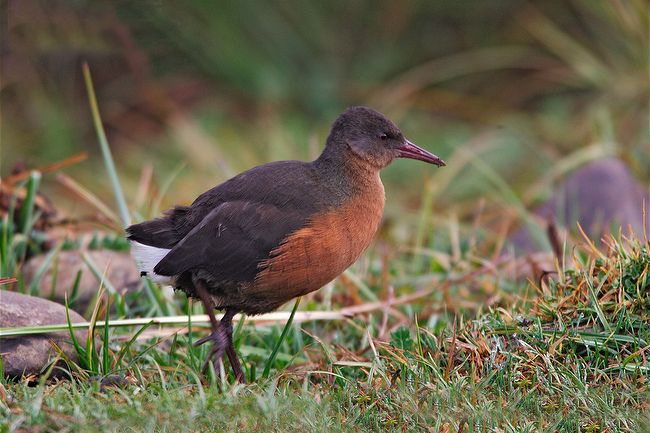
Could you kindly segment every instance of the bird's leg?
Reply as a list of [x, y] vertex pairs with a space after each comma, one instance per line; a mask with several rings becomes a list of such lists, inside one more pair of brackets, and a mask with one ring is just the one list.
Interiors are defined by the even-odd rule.
[[207, 368], [211, 360], [214, 359], [215, 365], [215, 371], [218, 371], [224, 352], [229, 345], [228, 331], [217, 320], [214, 313], [215, 308], [212, 300], [206, 290], [201, 281], [197, 281], [195, 285], [196, 291], [200, 298], [209, 317], [212, 327], [212, 332], [211, 334], [196, 341], [193, 346], [199, 346], [209, 341], [213, 341], [213, 346], [207, 357], [202, 369], [203, 374], [207, 373]]
[[225, 349], [234, 374], [237, 380], [241, 383], [246, 384], [246, 378], [234, 348], [232, 336], [233, 331], [232, 324], [232, 319], [237, 310], [227, 308], [221, 322], [222, 327], [225, 329], [227, 335], [228, 343]]

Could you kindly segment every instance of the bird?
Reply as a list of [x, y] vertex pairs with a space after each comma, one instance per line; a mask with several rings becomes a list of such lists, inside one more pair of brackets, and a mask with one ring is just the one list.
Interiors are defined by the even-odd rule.
[[[195, 342], [197, 346], [212, 341], [212, 347], [204, 364], [204, 372], [210, 362], [221, 363], [224, 353], [228, 358], [235, 377], [241, 383], [247, 382], [232, 342], [232, 318], [237, 313], [255, 315], [273, 311], [290, 300], [317, 290], [333, 280], [354, 263], [371, 242], [381, 222], [386, 194], [379, 173], [397, 158], [409, 158], [440, 166], [446, 165], [442, 159], [410, 142], [395, 124], [379, 112], [363, 106], [349, 107], [334, 120], [321, 155], [313, 161], [275, 161], [251, 168], [201, 194], [188, 206], [174, 206], [161, 217], [129, 226], [126, 230], [132, 253], [141, 275], [161, 284], [167, 284], [202, 302], [211, 322], [211, 333]], [[223, 318], [217, 322], [214, 309], [224, 310]]]

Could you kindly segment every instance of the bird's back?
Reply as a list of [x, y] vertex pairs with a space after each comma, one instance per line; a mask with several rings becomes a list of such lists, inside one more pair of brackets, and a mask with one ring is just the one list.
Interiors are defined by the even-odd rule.
[[177, 206], [165, 213], [164, 217], [133, 225], [127, 229], [129, 239], [162, 248], [172, 248], [206, 217], [210, 211], [224, 203], [239, 201], [274, 205], [298, 209], [306, 216], [323, 208], [335, 204], [332, 196], [324, 189], [311, 164], [300, 161], [277, 161], [252, 168], [214, 187], [198, 196], [190, 206]]

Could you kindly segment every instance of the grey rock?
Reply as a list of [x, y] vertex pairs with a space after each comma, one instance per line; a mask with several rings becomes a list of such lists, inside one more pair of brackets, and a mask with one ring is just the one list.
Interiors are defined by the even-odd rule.
[[[650, 229], [650, 194], [647, 187], [642, 187], [635, 179], [623, 161], [615, 158], [609, 158], [592, 162], [575, 171], [560, 185], [548, 201], [532, 212], [545, 221], [553, 220], [557, 226], [575, 231], [577, 221], [591, 239], [597, 240], [610, 231], [617, 233], [619, 227], [623, 227], [623, 233], [627, 233], [630, 226], [639, 238], [643, 239], [643, 201], [645, 197], [647, 216], [646, 226]], [[510, 239], [519, 253], [537, 252], [540, 248], [526, 228], [520, 228]]]
[[[55, 290], [51, 299], [61, 303], [65, 303], [65, 293], [70, 298], [75, 279], [78, 271], [82, 271], [75, 302], [71, 304], [71, 308], [80, 313], [84, 313], [93, 299], [99, 288], [99, 282], [82, 258], [80, 250], [59, 251]], [[109, 250], [88, 250], [87, 253], [101, 274], [109, 265], [106, 278], [114, 288], [122, 293], [134, 289], [140, 280], [138, 271], [131, 257], [128, 253]], [[29, 287], [45, 259], [44, 255], [32, 257], [22, 268], [26, 286]], [[38, 292], [41, 297], [50, 298], [52, 289], [53, 268], [55, 261], [53, 261], [39, 282]]]
[[[0, 338], [0, 354], [3, 358], [4, 370], [5, 375], [11, 378], [19, 378], [24, 375], [39, 375], [47, 364], [58, 355], [49, 342], [53, 340], [72, 362], [79, 362], [77, 354], [71, 342], [69, 331], [62, 331], [53, 333], [23, 336], [10, 338]], [[55, 324], [65, 324], [67, 320], [64, 306], [51, 301], [14, 292], [0, 290], [0, 327], [14, 327], [35, 326]], [[76, 330], [75, 336], [80, 345], [85, 345], [86, 335], [86, 330]], [[71, 322], [84, 322], [83, 317], [73, 311], [69, 311]], [[52, 377], [62, 377], [65, 373], [58, 368], [54, 368]], [[65, 363], [61, 362], [60, 366], [65, 368]]]

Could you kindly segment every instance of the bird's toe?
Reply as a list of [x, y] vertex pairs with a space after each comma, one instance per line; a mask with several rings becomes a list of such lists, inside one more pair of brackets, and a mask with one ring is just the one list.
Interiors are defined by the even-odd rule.
[[211, 361], [214, 363], [215, 371], [218, 371], [218, 368], [229, 342], [225, 329], [222, 326], [210, 334], [196, 341], [193, 346], [197, 347], [211, 341], [213, 344], [207, 356], [202, 369], [203, 373], [206, 373]]

